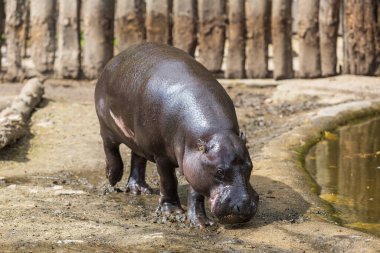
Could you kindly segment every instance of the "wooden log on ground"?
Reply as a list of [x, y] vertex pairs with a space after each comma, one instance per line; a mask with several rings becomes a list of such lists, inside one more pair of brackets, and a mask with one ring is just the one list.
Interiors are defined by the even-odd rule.
[[249, 78], [264, 78], [268, 77], [268, 50], [270, 27], [270, 1], [266, 0], [248, 0], [246, 3], [246, 28], [247, 32], [246, 47], [246, 76]]
[[196, 38], [196, 21], [197, 23], [196, 14], [196, 4], [195, 0], [173, 0], [173, 26], [172, 30], [173, 40], [173, 46], [181, 49], [187, 52], [191, 55], [194, 56], [197, 41]]
[[54, 68], [55, 48], [55, 32], [56, 0], [31, 0], [30, 5], [30, 30], [31, 37], [30, 41], [31, 45], [31, 56], [36, 70], [43, 74], [52, 72]]
[[13, 101], [10, 107], [6, 108], [0, 112], [0, 149], [14, 142], [25, 135], [27, 131], [28, 124], [31, 113], [41, 100], [44, 93], [44, 87], [42, 83], [38, 78], [35, 78], [30, 80], [25, 84], [20, 93]]
[[321, 63], [321, 73], [324, 77], [336, 75], [337, 73], [337, 40], [339, 25], [340, 0], [320, 0], [319, 15], [319, 27], [320, 41]]
[[80, 41], [79, 18], [79, 0], [59, 0], [59, 14], [57, 30], [58, 29], [57, 40], [57, 58], [55, 62], [56, 75], [60, 78], [77, 78], [79, 74], [80, 70]]
[[151, 42], [162, 43], [166, 44], [170, 43], [170, 19], [169, 21], [170, 13], [170, 0], [146, 0], [146, 33], [147, 41]]
[[199, 0], [198, 3], [199, 28], [198, 35], [198, 44], [199, 52], [198, 61], [204, 65], [207, 69], [213, 72], [220, 72], [223, 61], [225, 38], [226, 17], [225, 12], [225, 0]]
[[25, 4], [24, 0], [13, 0], [11, 1], [7, 1], [5, 15], [6, 13], [5, 32], [7, 43], [7, 62], [8, 64], [7, 71], [4, 77], [6, 81], [11, 81], [22, 80], [24, 77], [24, 73], [22, 67], [21, 59], [23, 35], [22, 31], [24, 19], [24, 12]]
[[318, 17], [319, 15], [319, 0], [303, 0], [298, 2], [298, 10], [299, 20], [298, 25], [299, 47], [299, 77], [304, 78], [313, 78], [321, 76], [321, 61], [320, 56], [319, 33]]
[[144, 14], [145, 9], [144, 6], [144, 1], [140, 0], [116, 0], [115, 19], [115, 37], [116, 41], [115, 52], [116, 54], [126, 49], [132, 45], [142, 43], [145, 39]]
[[88, 79], [96, 79], [98, 75], [108, 61], [113, 57], [114, 22], [115, 0], [85, 0], [83, 3], [84, 37], [83, 58], [82, 68], [84, 76]]
[[345, 74], [368, 75], [372, 75], [377, 71], [376, 61], [376, 46], [375, 40], [376, 22], [375, 15], [376, 1], [370, 0], [356, 1], [358, 0], [345, 0], [344, 5], [344, 60], [343, 71]]
[[245, 77], [245, 0], [230, 0], [228, 3], [228, 21], [229, 19], [228, 28], [228, 43], [226, 64], [225, 77], [228, 78], [241, 78]]
[[271, 26], [271, 30], [273, 49], [273, 60], [274, 66], [273, 77], [277, 80], [282, 79], [293, 78], [292, 46], [292, 25], [291, 6], [292, 0], [272, 0], [272, 11]]

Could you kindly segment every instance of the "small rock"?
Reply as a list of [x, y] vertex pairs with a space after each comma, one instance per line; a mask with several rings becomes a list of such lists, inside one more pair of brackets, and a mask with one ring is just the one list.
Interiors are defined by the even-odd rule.
[[16, 184], [12, 184], [8, 186], [7, 189], [12, 189], [10, 190], [16, 189]]
[[82, 240], [59, 240], [58, 239], [57, 244], [75, 244], [84, 243], [84, 241]]
[[48, 119], [44, 119], [46, 120], [42, 120], [36, 123], [35, 125], [39, 127], [46, 128], [48, 128], [52, 126], [53, 125], [53, 121], [52, 121]]
[[53, 215], [58, 216], [64, 213], [63, 212], [63, 211], [59, 209], [53, 211]]
[[56, 185], [51, 188], [54, 190], [58, 190], [63, 189], [63, 186], [59, 185]]

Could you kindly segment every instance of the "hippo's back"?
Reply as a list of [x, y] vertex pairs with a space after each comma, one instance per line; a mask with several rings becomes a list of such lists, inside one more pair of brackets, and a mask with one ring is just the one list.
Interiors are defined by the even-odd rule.
[[[133, 46], [122, 52], [113, 58], [105, 67], [99, 78], [98, 85], [107, 85], [107, 91], [116, 90], [118, 93], [124, 90], [129, 92], [131, 92], [125, 89], [125, 86], [140, 85], [157, 76], [165, 77], [171, 79], [176, 77], [179, 79], [186, 78], [183, 74], [193, 75], [200, 79], [212, 81], [214, 80], [208, 71], [192, 57], [183, 51], [173, 47], [165, 45], [153, 43], [145, 43]], [[102, 82], [102, 78], [106, 80], [106, 82]]]
[[113, 58], [106, 66], [99, 78], [96, 89], [95, 96], [98, 116], [103, 119], [110, 129], [115, 127], [110, 116], [110, 111], [117, 117], [121, 118], [126, 126], [134, 133], [134, 141], [143, 146], [149, 144], [145, 137], [149, 133], [154, 133], [156, 140], [174, 140], [170, 136], [181, 138], [185, 135], [200, 135], [220, 129], [231, 129], [237, 132], [238, 128], [235, 110], [231, 100], [223, 88], [215, 79], [210, 72], [185, 52], [170, 46], [151, 43], [145, 43], [128, 49]]

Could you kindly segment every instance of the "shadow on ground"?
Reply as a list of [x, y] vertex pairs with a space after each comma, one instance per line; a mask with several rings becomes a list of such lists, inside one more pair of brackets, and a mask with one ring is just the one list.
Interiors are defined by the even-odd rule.
[[228, 229], [252, 229], [265, 226], [275, 222], [281, 222], [283, 221], [293, 223], [298, 222], [303, 216], [311, 205], [298, 193], [293, 189], [287, 185], [281, 182], [273, 180], [267, 177], [259, 176], [254, 176], [250, 179], [254, 188], [258, 193], [260, 197], [258, 212], [254, 218], [248, 223], [240, 225], [230, 225], [225, 227]]
[[31, 134], [29, 128], [27, 130], [28, 133], [23, 137], [14, 143], [7, 146], [2, 149], [0, 149], [0, 161], [13, 161], [21, 163], [26, 163], [30, 160], [28, 157], [28, 150], [29, 150], [31, 146], [30, 144], [31, 140], [34, 136], [35, 135]]

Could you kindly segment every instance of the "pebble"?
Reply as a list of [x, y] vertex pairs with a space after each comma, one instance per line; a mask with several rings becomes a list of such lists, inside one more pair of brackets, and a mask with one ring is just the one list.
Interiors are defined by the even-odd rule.
[[57, 244], [75, 244], [84, 243], [84, 241], [82, 240], [59, 240], [58, 239]]
[[16, 184], [12, 184], [8, 186], [7, 189], [16, 189]]
[[64, 213], [63, 212], [63, 211], [59, 209], [57, 209], [53, 211], [53, 215], [58, 216]]
[[45, 120], [42, 120], [36, 123], [35, 125], [39, 127], [45, 128], [49, 128], [49, 127], [53, 126], [54, 122], [48, 119], [43, 119]]
[[63, 186], [59, 185], [56, 185], [51, 188], [54, 190], [58, 190], [63, 189]]

